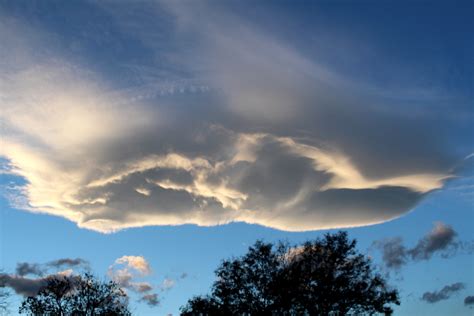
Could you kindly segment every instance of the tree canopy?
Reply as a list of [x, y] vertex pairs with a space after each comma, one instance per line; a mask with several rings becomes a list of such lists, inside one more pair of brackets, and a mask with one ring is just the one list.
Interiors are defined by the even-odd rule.
[[209, 295], [194, 297], [181, 309], [182, 315], [342, 315], [383, 313], [389, 316], [393, 311], [389, 304], [399, 304], [398, 292], [387, 285], [386, 281], [375, 269], [370, 259], [356, 251], [356, 240], [349, 240], [346, 231], [333, 234], [327, 234], [322, 238], [307, 242], [298, 247], [290, 247], [286, 244], [280, 243], [276, 245], [258, 241], [241, 257], [223, 261], [216, 271], [217, 278]]
[[82, 276], [55, 276], [48, 279], [46, 286], [42, 288], [36, 296], [26, 298], [20, 307], [19, 312], [30, 315], [72, 315], [76, 316], [109, 315], [131, 315], [128, 309], [128, 299], [124, 291], [114, 281], [106, 282], [101, 282], [97, 280], [90, 274], [87, 273]]
[[0, 315], [3, 315], [3, 313], [6, 313], [8, 309], [8, 304], [7, 300], [9, 296], [9, 294], [4, 288], [0, 288]]

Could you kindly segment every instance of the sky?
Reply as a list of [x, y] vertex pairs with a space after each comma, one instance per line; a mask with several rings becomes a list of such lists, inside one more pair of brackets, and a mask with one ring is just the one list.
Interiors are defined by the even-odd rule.
[[207, 293], [214, 279], [213, 272], [223, 259], [242, 254], [258, 239], [275, 242], [281, 239], [296, 244], [342, 228], [358, 241], [358, 250], [373, 257], [377, 266], [400, 291], [401, 305], [395, 308], [396, 315], [470, 315], [474, 301], [474, 178], [473, 43], [472, 38], [474, 2], [326, 1], [46, 1], [0, 1], [0, 183], [1, 187], [0, 214], [0, 284], [17, 294], [12, 299], [12, 309], [48, 275], [77, 273], [88, 270], [120, 283], [131, 296], [131, 308], [137, 315], [175, 315], [191, 296]]

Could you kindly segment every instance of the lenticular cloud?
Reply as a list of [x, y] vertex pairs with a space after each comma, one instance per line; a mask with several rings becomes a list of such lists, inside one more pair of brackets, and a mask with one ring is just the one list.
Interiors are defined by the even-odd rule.
[[[391, 107], [393, 101], [369, 93], [313, 58], [307, 58], [291, 47], [252, 27], [236, 30], [220, 20], [196, 21], [194, 16], [181, 8], [167, 7], [165, 11], [175, 22], [167, 31], [175, 36], [175, 56], [185, 57], [190, 52], [195, 63], [179, 62], [180, 71], [171, 74], [155, 61], [165, 55], [148, 31], [138, 27], [133, 33], [155, 58], [145, 61], [146, 65], [126, 64], [128, 56], [115, 56], [114, 64], [105, 56], [88, 55], [89, 60], [78, 61], [65, 51], [60, 43], [66, 39], [45, 30], [33, 30], [24, 25], [16, 29], [17, 37], [0, 31], [2, 42], [9, 44], [10, 51], [5, 54], [0, 77], [2, 88], [1, 101], [2, 144], [0, 154], [6, 159], [7, 171], [23, 177], [27, 184], [16, 189], [12, 202], [24, 201], [20, 208], [67, 218], [82, 227], [102, 232], [152, 225], [178, 225], [188, 223], [208, 226], [240, 221], [286, 230], [298, 231], [374, 224], [398, 217], [410, 210], [430, 191], [442, 187], [445, 180], [452, 176], [452, 159], [445, 154], [433, 126], [438, 120], [418, 118], [415, 122], [401, 106]], [[122, 45], [130, 44], [130, 33], [122, 34], [129, 24], [125, 23], [110, 31]], [[125, 85], [117, 80], [123, 73], [140, 73], [141, 83]], [[195, 46], [181, 47], [179, 39], [191, 35], [196, 41]], [[21, 25], [21, 21], [7, 20], [3, 21], [5, 28]], [[89, 24], [98, 27], [107, 20], [99, 19]], [[115, 62], [122, 62], [128, 67], [117, 67]], [[92, 39], [84, 38], [83, 48]], [[42, 54], [35, 53], [42, 46]]]

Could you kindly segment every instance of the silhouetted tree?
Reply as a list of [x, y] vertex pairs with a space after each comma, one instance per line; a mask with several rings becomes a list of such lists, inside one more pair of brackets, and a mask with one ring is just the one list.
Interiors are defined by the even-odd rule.
[[2, 315], [8, 311], [8, 301], [7, 301], [10, 295], [9, 294], [5, 288], [0, 288], [0, 315]]
[[30, 315], [56, 315], [60, 316], [65, 315], [83, 316], [102, 315], [131, 315], [128, 309], [128, 299], [125, 293], [115, 282], [111, 281], [106, 283], [98, 281], [90, 274], [87, 273], [82, 276], [55, 276], [48, 279], [46, 286], [40, 290], [36, 296], [25, 298], [18, 312]]
[[[6, 315], [8, 311], [8, 299], [10, 296], [10, 294], [8, 290], [6, 289], [4, 283], [0, 288], [0, 315]], [[3, 270], [0, 270], [0, 277], [3, 273]]]
[[357, 252], [355, 240], [349, 240], [345, 231], [334, 234], [326, 234], [323, 238], [308, 242], [299, 247], [291, 248], [282, 243], [275, 245], [259, 241], [242, 257], [224, 261], [216, 271], [217, 280], [212, 287], [211, 295], [207, 296], [194, 297], [181, 309], [182, 315], [331, 315], [372, 314], [379, 313], [392, 314], [392, 309], [389, 304], [399, 304], [398, 291], [388, 288], [385, 280], [375, 271], [369, 258]]

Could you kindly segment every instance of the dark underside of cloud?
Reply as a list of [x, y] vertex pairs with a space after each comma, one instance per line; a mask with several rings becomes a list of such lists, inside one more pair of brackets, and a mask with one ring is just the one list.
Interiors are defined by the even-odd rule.
[[[387, 221], [405, 214], [430, 192], [443, 187], [445, 181], [457, 173], [455, 168], [466, 155], [464, 149], [453, 155], [450, 146], [455, 142], [466, 149], [464, 136], [469, 134], [472, 117], [466, 109], [466, 96], [461, 93], [451, 94], [411, 82], [412, 71], [405, 73], [399, 69], [416, 69], [410, 66], [391, 67], [392, 61], [376, 71], [396, 81], [386, 85], [361, 76], [373, 72], [353, 61], [368, 57], [358, 46], [370, 47], [376, 43], [351, 44], [350, 37], [316, 25], [304, 34], [290, 27], [286, 32], [310, 39], [306, 46], [277, 35], [278, 23], [263, 24], [240, 15], [226, 5], [210, 5], [205, 2], [183, 5], [173, 2], [159, 1], [142, 5], [125, 3], [112, 7], [97, 2], [84, 2], [53, 8], [41, 2], [25, 11], [23, 4], [4, 4], [0, 9], [0, 40], [7, 49], [0, 64], [0, 85], [4, 87], [1, 102], [2, 145], [0, 155], [8, 161], [6, 170], [25, 179], [27, 184], [14, 190], [15, 207], [67, 218], [82, 227], [103, 232], [150, 225], [216, 225], [239, 221], [293, 231], [367, 225]], [[350, 64], [328, 62], [325, 56], [341, 51], [337, 43], [343, 44], [350, 56], [339, 56]], [[407, 256], [423, 259], [436, 245], [422, 244]], [[78, 23], [64, 23], [64, 16], [74, 17]], [[403, 65], [404, 57], [396, 62]]]

